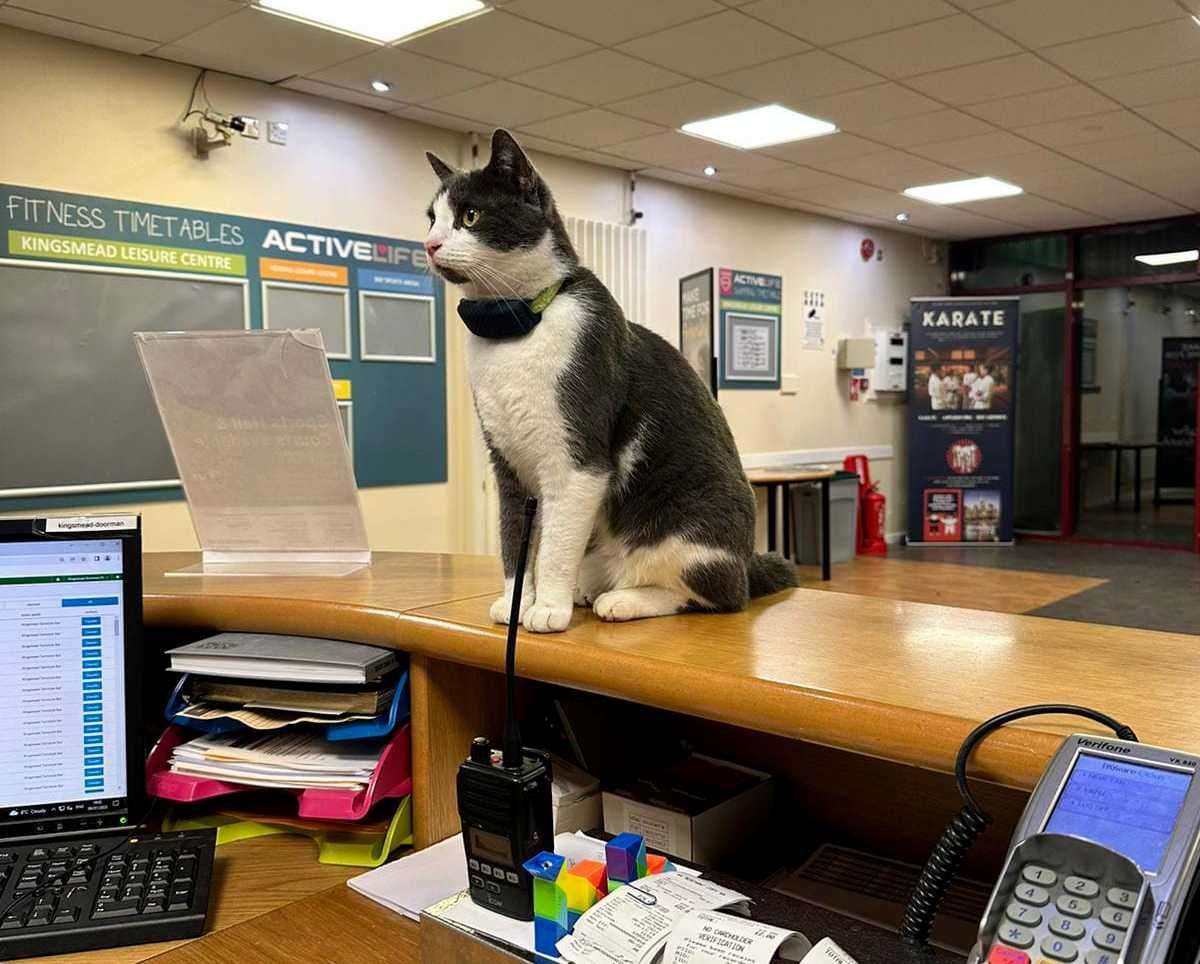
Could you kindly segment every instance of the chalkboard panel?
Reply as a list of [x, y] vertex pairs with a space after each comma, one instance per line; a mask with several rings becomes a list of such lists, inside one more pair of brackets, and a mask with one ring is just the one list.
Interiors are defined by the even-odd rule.
[[30, 489], [73, 487], [116, 487], [175, 480], [176, 469], [134, 346], [134, 331], [244, 329], [247, 319], [245, 282], [142, 274], [0, 264], [0, 459], [0, 496]]

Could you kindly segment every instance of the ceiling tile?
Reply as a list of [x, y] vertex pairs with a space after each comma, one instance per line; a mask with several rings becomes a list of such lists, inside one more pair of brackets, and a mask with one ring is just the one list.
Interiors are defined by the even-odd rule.
[[487, 124], [482, 131], [479, 122], [433, 110], [426, 107], [413, 105], [393, 110], [391, 115], [435, 127], [464, 132], [475, 131], [486, 133]]
[[937, 110], [943, 106], [923, 95], [892, 83], [887, 83], [806, 101], [801, 107], [805, 112], [830, 121], [842, 128], [852, 130], [857, 127], [875, 124]]
[[487, 126], [508, 127], [521, 127], [547, 118], [582, 109], [583, 104], [506, 81], [494, 81], [486, 85], [433, 100], [426, 105], [431, 110], [452, 114], [482, 123]]
[[97, 28], [165, 42], [172, 41], [205, 25], [243, 9], [243, 5], [235, 0], [93, 0], [19, 0], [16, 6], [23, 9], [56, 17]]
[[763, 190], [773, 194], [788, 196], [794, 191], [808, 189], [824, 184], [838, 182], [838, 178], [826, 172], [781, 162], [784, 166], [759, 171], [739, 172], [719, 172], [718, 178], [739, 186]]
[[1023, 45], [1034, 49], [1118, 32], [1179, 17], [1180, 9], [1173, 0], [1057, 0], [1049, 4], [1041, 0], [1011, 0], [977, 12], [978, 17]]
[[1200, 88], [1200, 59], [1191, 62], [1098, 80], [1093, 85], [1127, 106], [1137, 107], [1176, 99]]
[[866, 67], [893, 78], [902, 78], [991, 59], [1020, 52], [1016, 44], [967, 15], [958, 15], [845, 43], [830, 49], [834, 52]]
[[1098, 141], [1089, 141], [1078, 144], [1063, 145], [1056, 148], [1062, 152], [1092, 166], [1099, 166], [1105, 163], [1132, 158], [1140, 159], [1157, 156], [1167, 156], [1189, 151], [1189, 145], [1166, 131], [1153, 130], [1133, 135]]
[[560, 156], [569, 156], [578, 151], [578, 147], [548, 138], [536, 136], [525, 132], [519, 132], [517, 139], [524, 150]]
[[1200, 183], [1200, 153], [1190, 146], [1171, 153], [1139, 153], [1117, 154], [1107, 157], [1090, 159], [1089, 163], [1111, 174], [1150, 190], [1160, 193], [1163, 186], [1189, 181]]
[[762, 153], [801, 164], [815, 164], [840, 158], [847, 158], [888, 151], [888, 147], [845, 132], [840, 132], [832, 135], [782, 144], [762, 149]]
[[956, 14], [956, 10], [943, 0], [857, 0], [853, 3], [842, 0], [758, 0], [743, 8], [745, 12], [817, 45], [824, 46]]
[[803, 42], [734, 10], [728, 11], [668, 29], [621, 44], [620, 49], [632, 55], [694, 77], [707, 77], [800, 52], [809, 46]]
[[1014, 132], [1049, 147], [1084, 144], [1135, 136], [1151, 136], [1155, 131], [1154, 126], [1129, 110], [1120, 110], [1020, 128]]
[[899, 210], [905, 210], [908, 201], [895, 191], [867, 185], [849, 179], [837, 178], [830, 182], [789, 192], [790, 196], [810, 200], [839, 209], [883, 217], [893, 217]]
[[592, 43], [514, 16], [502, 10], [493, 11], [420, 36], [402, 44], [408, 50], [496, 76], [507, 76], [578, 55], [596, 48]]
[[966, 105], [1026, 94], [1070, 85], [1073, 81], [1069, 75], [1032, 54], [1023, 53], [986, 62], [959, 67], [908, 78], [906, 85], [954, 106]]
[[641, 162], [602, 152], [586, 150], [573, 152], [570, 156], [575, 159], [610, 167], [618, 168], [624, 170], [638, 170], [641, 166]]
[[907, 147], [933, 141], [939, 141], [985, 134], [995, 130], [990, 124], [955, 110], [941, 110], [873, 125], [854, 125], [851, 129], [867, 138], [897, 147]]
[[283, 82], [277, 86], [330, 99], [354, 104], [390, 113], [400, 106], [395, 99], [391, 99], [359, 90], [355, 90], [315, 81], [306, 78], [294, 77]]
[[1174, 20], [1106, 36], [1045, 48], [1041, 54], [1083, 80], [1093, 80], [1200, 59], [1200, 35], [1195, 24], [1186, 16]]
[[1016, 233], [1024, 226], [1014, 221], [1003, 220], [1000, 215], [988, 216], [956, 206], [941, 206], [910, 202], [911, 206], [906, 209], [910, 215], [909, 227], [918, 227], [947, 236], [959, 238], [974, 238]]
[[766, 102], [796, 104], [818, 97], [881, 83], [884, 78], [821, 50], [814, 50], [717, 76], [711, 79], [714, 84]]
[[1026, 153], [1042, 149], [1036, 144], [1007, 132], [994, 131], [987, 133], [953, 140], [925, 142], [907, 147], [910, 152], [951, 165], [971, 169], [971, 165], [997, 157]]
[[673, 131], [634, 140], [608, 147], [605, 152], [642, 161], [648, 165], [699, 172], [709, 163], [726, 172], [773, 169], [778, 167], [780, 162], [774, 158], [748, 151], [738, 150]]
[[0, 7], [0, 23], [26, 30], [60, 37], [88, 44], [122, 51], [132, 54], [141, 54], [153, 49], [158, 45], [155, 41], [91, 27], [65, 20], [29, 12], [8, 6]]
[[1026, 188], [1028, 182], [1055, 171], [1083, 171], [1088, 169], [1075, 160], [1050, 150], [1040, 148], [1033, 151], [981, 160], [968, 166], [975, 173], [981, 176], [993, 176]]
[[1113, 222], [1172, 217], [1189, 214], [1189, 207], [1182, 203], [1153, 195], [1148, 192], [1140, 191], [1132, 194], [1115, 196], [1106, 195], [1097, 199], [1096, 203], [1091, 205], [1091, 209]]
[[278, 81], [294, 75], [303, 75], [376, 49], [378, 45], [250, 8], [223, 19], [183, 37], [175, 44], [155, 50], [155, 55], [267, 81]]
[[968, 112], [1004, 128], [1011, 129], [1116, 110], [1119, 105], [1081, 83], [1068, 87], [989, 102], [971, 105]]
[[599, 109], [592, 109], [526, 125], [522, 128], [522, 132], [528, 132], [573, 145], [578, 148], [595, 149], [664, 132], [662, 127], [626, 116]]
[[416, 103], [462, 91], [486, 83], [490, 78], [483, 74], [421, 56], [400, 47], [385, 47], [311, 74], [311, 79], [361, 91], [369, 91], [372, 80], [383, 80], [393, 86], [387, 96], [395, 100]]
[[966, 210], [1014, 222], [1031, 229], [1046, 230], [1066, 228], [1086, 223], [1091, 220], [1090, 213], [1031, 194], [1024, 194], [1016, 196], [969, 203], [960, 206]]
[[517, 75], [514, 79], [524, 84], [591, 104], [603, 104], [686, 83], [687, 78], [666, 69], [632, 58], [613, 50], [598, 50], [572, 59]]
[[1154, 122], [1168, 128], [1183, 128], [1200, 124], [1200, 97], [1193, 96], [1141, 107], [1136, 113]]
[[565, 3], [561, 0], [516, 0], [505, 7], [507, 11], [604, 45], [611, 45], [721, 11], [722, 7], [713, 0], [606, 0], [602, 3]]
[[1121, 161], [1106, 162], [1105, 167], [1112, 173], [1136, 184], [1142, 188], [1185, 204], [1200, 206], [1200, 152], [1193, 151], [1161, 157], [1151, 157]]
[[927, 159], [897, 150], [890, 150], [885, 152], [827, 162], [816, 166], [850, 179], [895, 191], [899, 191], [912, 186], [961, 179], [962, 172]]
[[609, 109], [641, 119], [671, 127], [680, 127], [685, 123], [746, 109], [755, 106], [757, 102], [748, 98], [722, 90], [702, 82], [694, 82], [648, 94], [607, 105]]

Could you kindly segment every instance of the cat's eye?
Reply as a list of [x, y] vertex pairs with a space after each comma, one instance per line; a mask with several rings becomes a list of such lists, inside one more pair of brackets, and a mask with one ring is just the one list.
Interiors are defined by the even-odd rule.
[[478, 209], [472, 208], [467, 208], [464, 214], [462, 222], [464, 226], [469, 228], [474, 226], [479, 220], [481, 213]]

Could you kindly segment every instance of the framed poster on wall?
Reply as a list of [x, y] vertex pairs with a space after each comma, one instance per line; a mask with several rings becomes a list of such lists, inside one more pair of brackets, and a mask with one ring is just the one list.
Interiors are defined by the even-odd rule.
[[716, 362], [713, 334], [714, 325], [713, 308], [713, 269], [709, 268], [679, 279], [679, 349], [688, 362], [715, 397], [718, 391]]
[[782, 280], [780, 276], [722, 268], [718, 272], [720, 336], [718, 355], [721, 387], [744, 389], [780, 389], [782, 309]]

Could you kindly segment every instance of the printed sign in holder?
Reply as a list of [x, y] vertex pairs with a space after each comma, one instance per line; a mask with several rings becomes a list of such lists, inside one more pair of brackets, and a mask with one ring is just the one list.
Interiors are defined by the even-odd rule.
[[934, 298], [912, 298], [909, 343], [908, 519], [907, 544], [932, 546], [1013, 545], [1014, 453], [1013, 421], [1017, 387], [1017, 344], [1020, 298]]
[[319, 330], [138, 333], [134, 339], [178, 469], [203, 555], [202, 563], [167, 575], [347, 575], [370, 564], [371, 558], [350, 455]]
[[714, 329], [714, 272], [712, 267], [679, 279], [679, 349], [693, 369], [716, 398], [718, 391], [718, 373], [715, 347], [717, 335]]
[[744, 389], [779, 389], [781, 385], [782, 278], [778, 276], [720, 267], [718, 274], [719, 337], [718, 343], [719, 383], [721, 388]]

